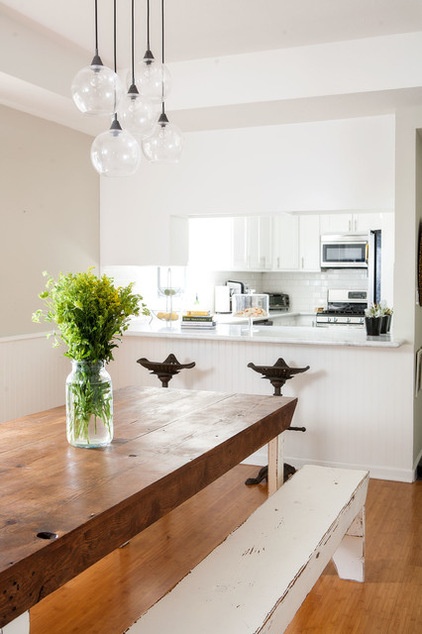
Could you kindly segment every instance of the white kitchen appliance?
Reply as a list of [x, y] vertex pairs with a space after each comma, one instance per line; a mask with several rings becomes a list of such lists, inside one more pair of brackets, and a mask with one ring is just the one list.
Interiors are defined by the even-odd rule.
[[363, 327], [365, 322], [364, 319], [364, 312], [368, 305], [368, 290], [362, 290], [329, 289], [327, 296], [327, 309], [316, 313], [316, 326], [348, 326]]
[[215, 313], [219, 313], [223, 314], [227, 313], [231, 313], [231, 299], [230, 288], [226, 285], [219, 285], [215, 287], [215, 305], [214, 307]]

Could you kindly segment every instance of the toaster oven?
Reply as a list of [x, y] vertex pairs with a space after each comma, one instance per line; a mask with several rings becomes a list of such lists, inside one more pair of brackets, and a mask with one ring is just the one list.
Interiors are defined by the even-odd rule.
[[290, 303], [289, 300], [289, 295], [284, 293], [277, 293], [265, 292], [269, 297], [269, 311], [275, 311], [284, 312], [289, 310]]

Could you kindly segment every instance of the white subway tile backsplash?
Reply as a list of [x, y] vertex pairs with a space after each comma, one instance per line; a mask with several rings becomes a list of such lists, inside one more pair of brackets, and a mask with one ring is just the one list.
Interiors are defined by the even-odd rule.
[[[280, 292], [287, 293], [290, 297], [291, 310], [302, 312], [314, 312], [317, 307], [326, 306], [328, 288], [367, 289], [367, 272], [357, 269], [335, 269], [318, 272], [293, 272], [219, 271], [201, 271], [186, 267], [186, 287], [182, 303], [184, 308], [191, 308], [194, 300], [197, 296], [201, 306], [210, 310], [214, 310], [214, 286], [219, 285], [224, 285], [227, 280], [241, 281], [250, 289], [260, 292]], [[154, 308], [154, 297], [156, 293], [156, 267], [110, 267], [105, 273], [113, 275], [118, 283], [135, 281], [135, 290], [144, 295], [145, 300], [150, 307]]]

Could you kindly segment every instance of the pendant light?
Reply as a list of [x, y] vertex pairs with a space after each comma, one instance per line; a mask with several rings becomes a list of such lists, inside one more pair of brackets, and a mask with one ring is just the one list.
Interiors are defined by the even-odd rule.
[[132, 44], [131, 49], [131, 71], [130, 86], [127, 93], [122, 98], [119, 105], [119, 114], [123, 127], [128, 130], [137, 138], [141, 138], [151, 133], [158, 116], [156, 105], [152, 101], [148, 101], [145, 97], [139, 94], [135, 79], [135, 43], [135, 0], [132, 0], [131, 33]]
[[[91, 159], [94, 167], [100, 175], [115, 177], [122, 176], [128, 176], [134, 174], [139, 165], [140, 159], [140, 151], [139, 144], [129, 131], [123, 130], [115, 113], [111, 126], [109, 130], [98, 135], [93, 142], [91, 148]], [[116, 73], [117, 68], [116, 37], [116, 0], [114, 0], [114, 68]]]
[[[165, 111], [165, 104], [164, 87], [163, 85], [162, 102], [162, 111], [151, 135], [145, 138], [142, 142], [142, 147], [144, 154], [149, 161], [156, 162], [174, 163], [179, 161], [183, 146], [183, 137], [181, 132], [178, 127], [171, 123], [169, 121]], [[161, 1], [161, 28], [162, 46], [161, 50], [162, 60], [162, 64], [164, 67], [164, 0]]]
[[147, 48], [142, 61], [137, 64], [136, 73], [136, 78], [139, 92], [144, 98], [157, 103], [161, 102], [163, 98], [167, 98], [170, 91], [171, 83], [171, 77], [167, 67], [164, 64], [164, 60], [160, 63], [156, 61], [150, 47], [150, 5], [149, 0], [147, 0], [146, 8], [147, 14]]
[[123, 93], [123, 89], [121, 81], [116, 72], [104, 65], [98, 53], [98, 21], [97, 0], [94, 1], [95, 24], [95, 53], [90, 66], [82, 68], [76, 75], [73, 80], [71, 87], [71, 91], [73, 100], [78, 109], [85, 114], [102, 115], [113, 115], [116, 111], [117, 105]]

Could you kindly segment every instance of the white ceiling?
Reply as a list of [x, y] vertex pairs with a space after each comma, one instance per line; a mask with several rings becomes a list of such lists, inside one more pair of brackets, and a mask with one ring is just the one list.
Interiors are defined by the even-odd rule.
[[[168, 62], [314, 44], [422, 30], [422, 0], [165, 0], [166, 58]], [[0, 10], [13, 12], [14, 16], [29, 20], [42, 29], [46, 28], [92, 54], [93, 48], [94, 0], [1, 0]], [[98, 0], [100, 52], [107, 59], [112, 59], [113, 0]], [[117, 0], [119, 46], [127, 50], [131, 0]], [[160, 49], [159, 25], [160, 15], [160, 0], [150, 0], [151, 12], [151, 41], [153, 52]], [[135, 0], [139, 46], [143, 53], [145, 38], [145, 0]], [[129, 58], [119, 60], [126, 66]]]
[[[422, 0], [165, 0], [166, 58], [167, 63], [206, 58], [219, 58], [230, 55], [381, 36], [422, 31]], [[94, 0], [1, 0], [0, 14], [22, 23], [45, 37], [52, 37], [68, 52], [83, 53], [89, 64], [94, 50]], [[332, 116], [331, 108], [347, 116], [347, 109], [351, 106], [351, 116], [359, 116], [364, 99], [369, 113], [390, 111], [397, 105], [406, 105], [421, 100], [421, 87], [411, 91], [389, 92], [385, 100], [382, 94], [345, 97], [341, 104], [332, 95], [316, 102], [284, 104], [284, 108], [277, 107], [276, 118], [291, 122], [295, 117], [307, 119], [307, 109], [315, 109], [321, 119]], [[61, 96], [54, 100], [50, 93], [45, 100], [41, 91], [29, 91], [12, 77], [6, 77], [0, 60], [0, 100], [4, 103], [87, 132], [96, 133], [92, 123], [87, 123], [73, 112], [71, 104]], [[271, 103], [253, 105], [234, 105], [228, 108], [202, 108], [200, 114], [190, 111], [180, 112], [178, 122], [185, 129], [198, 129], [236, 126], [236, 118], [243, 125], [253, 125], [267, 112], [267, 123], [271, 121]], [[99, 51], [104, 63], [112, 65], [113, 0], [98, 0], [99, 30]], [[118, 67], [128, 67], [130, 60], [130, 16], [131, 0], [118, 0]], [[145, 49], [145, 0], [135, 0], [137, 55], [142, 56]], [[151, 0], [151, 47], [156, 57], [160, 58], [160, 0]]]

